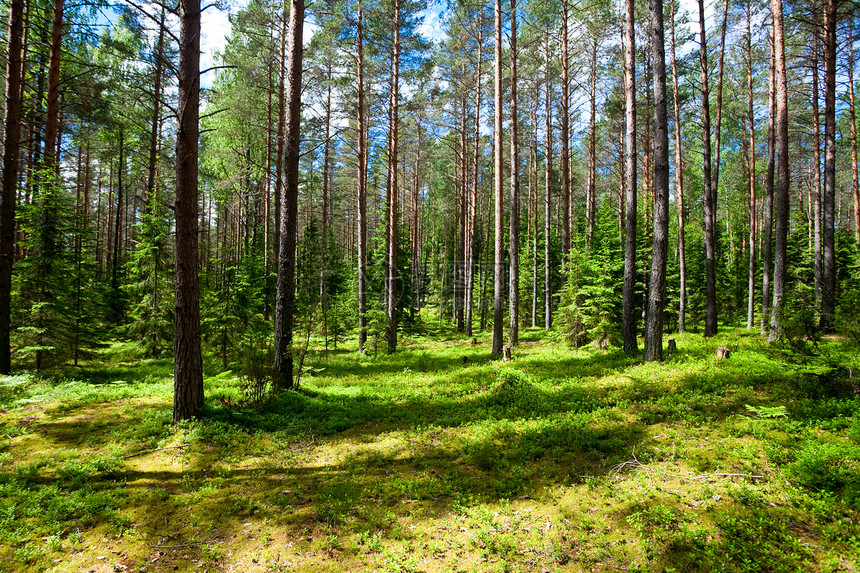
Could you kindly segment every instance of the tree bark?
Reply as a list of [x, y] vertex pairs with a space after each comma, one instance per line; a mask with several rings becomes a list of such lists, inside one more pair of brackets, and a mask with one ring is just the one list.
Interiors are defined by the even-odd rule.
[[504, 269], [504, 261], [503, 202], [504, 198], [503, 191], [502, 90], [502, 33], [501, 0], [495, 0], [494, 7], [495, 39], [494, 100], [494, 209], [495, 218], [494, 297], [494, 310], [492, 352], [492, 357], [501, 358], [503, 342]]
[[703, 144], [704, 224], [705, 271], [706, 279], [706, 318], [704, 335], [709, 338], [717, 334], [716, 285], [716, 270], [715, 255], [716, 241], [715, 237], [716, 215], [715, 193], [713, 187], [710, 112], [710, 95], [708, 83], [707, 37], [705, 23], [704, 0], [698, 0], [700, 27], [700, 55], [702, 106]]
[[667, 99], [663, 13], [663, 0], [649, 0], [651, 20], [651, 42], [654, 96], [654, 186], [654, 225], [651, 270], [649, 285], [644, 342], [644, 359], [649, 362], [662, 360], [662, 341], [663, 309], [665, 301], [665, 283], [668, 251], [669, 171]]
[[789, 202], [790, 179], [788, 147], [789, 143], [788, 132], [788, 95], [782, 0], [771, 0], [773, 20], [774, 49], [775, 109], [774, 129], [775, 135], [775, 157], [776, 183], [774, 193], [776, 215], [775, 224], [773, 283], [773, 296], [771, 308], [769, 341], [774, 341], [782, 335], [782, 308], [786, 287], [786, 264], [790, 201]]
[[626, 165], [625, 230], [625, 247], [622, 312], [623, 330], [623, 344], [624, 352], [630, 355], [636, 352], [638, 348], [636, 326], [635, 293], [636, 271], [637, 200], [636, 98], [635, 73], [635, 0], [625, 0], [625, 60], [624, 64], [625, 92], [625, 121], [626, 125], [625, 142]]
[[176, 239], [174, 360], [174, 398], [173, 421], [177, 422], [194, 416], [204, 404], [200, 331], [198, 261], [198, 162], [199, 110], [200, 0], [181, 0], [179, 5], [180, 23], [178, 106], [179, 113], [176, 138], [176, 188], [175, 211]]
[[757, 231], [756, 222], [756, 175], [755, 124], [753, 78], [752, 40], [751, 33], [751, 1], [747, 0], [746, 14], [747, 18], [746, 40], [747, 72], [747, 93], [749, 133], [748, 158], [748, 177], [749, 201], [748, 206], [749, 236], [748, 298], [747, 321], [747, 329], [751, 330], [754, 326], [755, 314], [755, 281], [756, 259], [755, 240]]
[[820, 302], [822, 281], [822, 231], [821, 227], [822, 215], [821, 210], [822, 204], [821, 183], [821, 159], [820, 152], [821, 146], [820, 127], [819, 58], [821, 52], [817, 33], [813, 42], [812, 57], [812, 106], [813, 148], [812, 171], [814, 203], [813, 221], [811, 221], [810, 230], [814, 232], [813, 270], [814, 276], [814, 295], [816, 300]]
[[481, 81], [482, 76], [483, 50], [483, 23], [482, 12], [479, 12], [477, 20], [478, 38], [477, 37], [478, 57], [475, 85], [476, 92], [475, 99], [475, 113], [472, 176], [472, 185], [469, 216], [470, 220], [469, 229], [467, 234], [466, 273], [466, 289], [465, 298], [466, 308], [465, 317], [467, 338], [472, 336], [472, 328], [474, 301], [475, 272], [477, 225], [478, 221], [477, 215], [480, 155], [480, 115], [482, 86]]
[[511, 156], [510, 183], [509, 246], [510, 260], [509, 283], [509, 334], [508, 343], [512, 348], [518, 344], [519, 326], [519, 266], [520, 202], [519, 171], [518, 119], [517, 110], [517, 87], [516, 0], [510, 0], [511, 4], [510, 23], [510, 113], [511, 117], [510, 130], [510, 150]]
[[562, 7], [561, 52], [562, 81], [561, 112], [561, 152], [562, 202], [561, 206], [562, 226], [561, 232], [562, 244], [562, 269], [566, 268], [567, 258], [570, 252], [570, 174], [569, 131], [570, 113], [569, 90], [568, 22], [568, 0], [563, 0]]
[[365, 136], [366, 130], [364, 82], [363, 37], [363, 14], [361, 0], [359, 0], [356, 33], [357, 52], [356, 67], [357, 103], [356, 108], [357, 140], [357, 211], [358, 243], [357, 249], [358, 261], [358, 325], [359, 329], [358, 350], [360, 354], [365, 352], [365, 346], [367, 339], [367, 308], [366, 304], [367, 296], [367, 280], [366, 271], [368, 246], [367, 241], [367, 153]]
[[677, 204], [678, 226], [678, 248], [680, 285], [679, 302], [678, 333], [684, 333], [686, 328], [687, 278], [686, 264], [685, 215], [683, 173], [683, 163], [680, 114], [679, 90], [676, 51], [674, 2], [670, 2], [670, 41], [672, 58], [673, 99], [675, 128], [674, 132], [675, 140], [675, 171], [676, 187], [675, 192]]
[[856, 112], [854, 82], [854, 22], [849, 23], [849, 50], [847, 71], [849, 84], [849, 115], [851, 146], [852, 180], [853, 211], [855, 243], [860, 244], [860, 172], [858, 172], [858, 141], [856, 125]]
[[11, 297], [15, 242], [15, 216], [17, 199], [21, 128], [22, 102], [23, 44], [24, 28], [23, 24], [24, 0], [11, 0], [9, 10], [7, 45], [7, 61], [5, 95], [3, 164], [3, 186], [0, 192], [0, 374], [9, 374], [11, 370], [11, 349], [10, 345], [11, 325]]
[[303, 0], [290, 0], [290, 20], [287, 51], [286, 76], [286, 109], [284, 171], [284, 209], [282, 215], [278, 264], [274, 335], [274, 383], [277, 388], [290, 389], [294, 387], [293, 373], [292, 330], [294, 321], [295, 273], [298, 207], [298, 171], [300, 155], [300, 128], [302, 65], [302, 37], [305, 5]]
[[776, 110], [775, 81], [775, 46], [772, 26], [770, 37], [769, 78], [768, 99], [768, 160], [765, 185], [765, 202], [763, 218], [763, 224], [764, 228], [762, 244], [763, 271], [762, 275], [762, 312], [760, 324], [760, 332], [763, 337], [770, 332], [770, 312], [771, 280], [774, 191], [776, 140], [775, 124]]
[[399, 199], [398, 194], [398, 165], [399, 91], [401, 5], [400, 0], [394, 0], [393, 35], [393, 60], [391, 94], [390, 98], [391, 112], [389, 163], [390, 176], [388, 193], [387, 250], [387, 268], [386, 272], [387, 280], [387, 351], [390, 355], [396, 351], [398, 321], [397, 296], [398, 274], [397, 268]]
[[836, 32], [838, 0], [824, 0], [824, 54], [825, 96], [824, 125], [825, 146], [822, 212], [823, 241], [822, 256], [822, 282], [820, 326], [823, 331], [830, 333], [833, 329], [833, 321], [836, 305], [836, 290], [835, 219], [836, 177], [836, 90], [837, 36]]
[[544, 325], [546, 331], [551, 329], [552, 319], [551, 267], [550, 260], [551, 228], [551, 218], [550, 214], [552, 183], [552, 120], [551, 97], [549, 41], [547, 32], [547, 43], [545, 47], [546, 62], [545, 81], [545, 180], [544, 209]]
[[596, 227], [596, 178], [597, 174], [596, 161], [596, 122], [597, 72], [598, 34], [595, 30], [592, 45], [589, 88], [590, 111], [588, 145], [588, 176], [586, 198], [587, 233], [586, 238], [587, 250], [591, 249]]

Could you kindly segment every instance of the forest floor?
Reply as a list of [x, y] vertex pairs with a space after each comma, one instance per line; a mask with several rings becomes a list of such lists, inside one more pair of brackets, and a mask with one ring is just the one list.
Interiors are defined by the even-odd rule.
[[[486, 335], [475, 344], [451, 337], [405, 337], [397, 354], [359, 357], [353, 348], [311, 353], [300, 391], [283, 393], [260, 408], [238, 406], [242, 382], [234, 373], [206, 372], [206, 412], [200, 420], [172, 426], [172, 367], [170, 361], [133, 359], [130, 345], [115, 344], [94, 362], [47, 377], [26, 373], [0, 379], [0, 570], [5, 571], [697, 571], [858, 571], [860, 563], [860, 351], [847, 340], [825, 340], [811, 357], [766, 344], [757, 336], [729, 329], [712, 340], [693, 334], [677, 335], [678, 352], [659, 365], [625, 357], [619, 350], [573, 349], [527, 329], [510, 363], [491, 361]], [[713, 357], [718, 345], [733, 351], [727, 360]]]

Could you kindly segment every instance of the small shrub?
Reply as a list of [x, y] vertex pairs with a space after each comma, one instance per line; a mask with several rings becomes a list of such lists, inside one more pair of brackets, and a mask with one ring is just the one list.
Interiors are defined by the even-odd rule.
[[513, 369], [504, 369], [499, 372], [497, 379], [499, 381], [491, 393], [490, 400], [491, 404], [510, 409], [517, 409], [530, 412], [539, 412], [546, 409], [546, 401], [544, 396], [534, 385], [533, 377], [521, 371]]
[[860, 450], [855, 447], [824, 443], [809, 442], [803, 448], [796, 461], [788, 466], [787, 470], [789, 475], [797, 483], [809, 489], [820, 492], [828, 492], [844, 496], [847, 502], [855, 507], [860, 507], [860, 458]]

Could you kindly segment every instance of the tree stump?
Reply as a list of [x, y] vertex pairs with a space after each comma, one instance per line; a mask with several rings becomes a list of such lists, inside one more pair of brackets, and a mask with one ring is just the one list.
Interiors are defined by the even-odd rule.
[[473, 345], [477, 345], [478, 343], [478, 341], [476, 337], [473, 337], [471, 340], [471, 344]]
[[730, 351], [727, 347], [721, 346], [716, 349], [716, 358], [719, 359], [728, 359], [730, 356]]
[[677, 347], [675, 339], [668, 339], [667, 350], [667, 354], [671, 355], [677, 352]]
[[511, 346], [507, 345], [506, 344], [503, 348], [503, 356], [502, 361], [504, 362], [508, 362], [512, 360], [512, 351]]

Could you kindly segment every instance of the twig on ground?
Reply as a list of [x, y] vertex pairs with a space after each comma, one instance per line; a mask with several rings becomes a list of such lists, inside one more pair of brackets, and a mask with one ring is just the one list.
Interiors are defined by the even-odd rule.
[[159, 451], [163, 451], [171, 449], [179, 449], [184, 448], [188, 446], [188, 444], [184, 445], [170, 446], [148, 450], [141, 451], [133, 454], [128, 455], [123, 457], [123, 459], [128, 459], [139, 456]]

